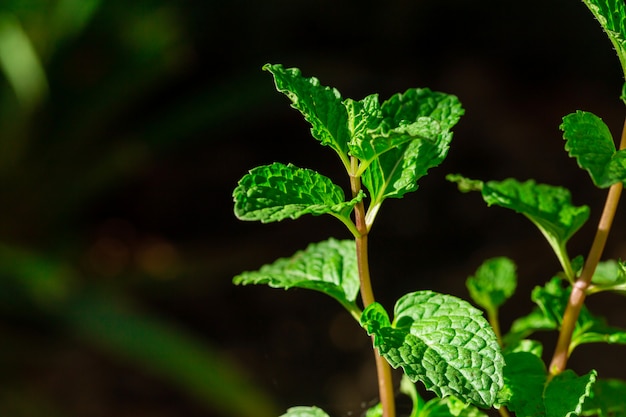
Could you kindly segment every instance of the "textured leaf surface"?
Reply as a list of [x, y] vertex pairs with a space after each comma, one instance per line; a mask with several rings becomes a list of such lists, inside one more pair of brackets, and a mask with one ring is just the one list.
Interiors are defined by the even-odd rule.
[[234, 210], [237, 217], [242, 220], [258, 220], [264, 223], [278, 221], [288, 218], [295, 219], [305, 214], [319, 215], [324, 214], [347, 217], [355, 204], [363, 198], [363, 193], [351, 200], [346, 202], [343, 190], [328, 178], [312, 170], [299, 168], [291, 164], [274, 163], [270, 165], [261, 166], [253, 169], [240, 180], [233, 193], [235, 204]]
[[355, 308], [354, 303], [359, 291], [359, 281], [355, 247], [354, 241], [330, 239], [319, 243], [310, 244], [305, 250], [297, 252], [289, 258], [282, 258], [255, 271], [244, 272], [233, 279], [233, 283], [242, 285], [255, 284], [265, 284], [271, 287], [287, 289], [297, 287], [316, 290], [332, 296], [349, 309]]
[[362, 313], [361, 322], [370, 335], [374, 335], [374, 344], [394, 368], [402, 367], [409, 378], [414, 381], [420, 380], [426, 387], [443, 397], [453, 395], [465, 402], [484, 407], [490, 407], [495, 403], [497, 392], [503, 387], [502, 370], [504, 362], [496, 338], [491, 328], [479, 310], [462, 300], [449, 295], [439, 294], [429, 291], [420, 291], [405, 295], [396, 303], [394, 321], [391, 325], [387, 314], [379, 304], [373, 303]]
[[563, 244], [585, 223], [589, 216], [589, 207], [572, 205], [570, 192], [565, 188], [536, 183], [532, 180], [520, 182], [514, 179], [508, 179], [501, 182], [491, 181], [484, 184], [482, 191], [483, 197], [489, 205], [493, 204], [513, 210], [526, 216], [537, 225], [550, 241], [555, 241]]
[[557, 256], [569, 280], [574, 280], [574, 272], [566, 248], [566, 244], [570, 237], [585, 223], [589, 216], [589, 206], [574, 206], [571, 202], [571, 194], [567, 189], [543, 184], [538, 184], [531, 180], [524, 182], [520, 182], [514, 179], [507, 179], [501, 182], [493, 181], [485, 182], [465, 178], [457, 174], [445, 177], [450, 181], [457, 183], [461, 192], [480, 191], [487, 205], [496, 205], [513, 210], [524, 215], [534, 223], [546, 238]]
[[348, 113], [342, 102], [342, 97], [338, 90], [328, 87], [322, 86], [317, 78], [313, 77], [307, 78], [302, 76], [301, 71], [296, 68], [285, 69], [281, 64], [266, 64], [263, 69], [271, 72], [274, 77], [277, 90], [285, 94], [291, 101], [293, 107], [301, 112], [305, 118], [312, 126], [311, 132], [313, 137], [320, 141], [324, 145], [329, 146], [336, 151], [344, 163], [347, 164], [348, 143], [350, 139], [350, 132], [348, 128]]
[[293, 407], [288, 409], [286, 413], [279, 417], [329, 417], [328, 414], [321, 409], [317, 407], [313, 406], [309, 407], [310, 406], [299, 406]]
[[472, 298], [478, 305], [489, 311], [497, 310], [505, 301], [513, 295], [517, 284], [516, 265], [511, 259], [504, 257], [498, 257], [487, 260], [479, 267], [474, 276], [469, 277], [466, 283], [467, 287]]
[[623, 72], [626, 76], [626, 6], [623, 0], [582, 0], [591, 11], [599, 22], [612, 43], [620, 60]]
[[601, 119], [593, 114], [588, 112], [578, 111], [563, 118], [563, 122], [560, 127], [564, 131], [563, 136], [566, 141], [565, 149], [577, 160], [579, 166], [588, 171], [595, 185], [602, 188], [606, 188], [615, 183], [626, 180], [626, 150], [616, 151], [615, 144], [609, 129]]
[[626, 382], [621, 380], [611, 379], [607, 380], [603, 379], [598, 379], [594, 385], [592, 391], [592, 395], [585, 402], [583, 406], [583, 411], [584, 415], [594, 415], [620, 417], [626, 416]]
[[589, 397], [593, 386], [596, 380], [597, 373], [592, 371], [585, 375], [579, 377], [572, 370], [567, 370], [555, 376], [546, 387], [544, 395], [544, 400], [546, 412], [546, 417], [564, 417], [577, 416], [581, 414], [585, 399]]
[[[380, 111], [379, 125], [369, 133], [369, 139], [355, 144], [351, 151], [360, 154], [364, 159], [372, 162], [362, 176], [363, 183], [370, 192], [374, 204], [380, 203], [384, 199], [390, 197], [399, 198], [417, 188], [417, 181], [426, 174], [429, 169], [437, 166], [445, 159], [452, 137], [451, 128], [456, 124], [463, 113], [463, 109], [458, 99], [454, 96], [425, 89], [411, 89], [402, 94], [396, 94], [382, 104]], [[378, 154], [378, 159], [371, 160]]]

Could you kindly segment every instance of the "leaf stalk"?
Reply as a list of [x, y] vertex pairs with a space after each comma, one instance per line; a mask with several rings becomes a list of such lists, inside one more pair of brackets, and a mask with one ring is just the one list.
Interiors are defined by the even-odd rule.
[[[577, 321], [583, 306], [594, 273], [603, 253], [618, 205], [624, 183], [619, 182], [612, 185], [609, 189], [604, 207], [590, 251], [580, 276], [573, 284], [570, 296], [563, 318], [557, 343], [549, 369], [552, 376], [556, 375], [565, 370], [571, 350], [570, 346]], [[625, 120], [621, 136], [620, 149], [626, 149], [626, 120]]]

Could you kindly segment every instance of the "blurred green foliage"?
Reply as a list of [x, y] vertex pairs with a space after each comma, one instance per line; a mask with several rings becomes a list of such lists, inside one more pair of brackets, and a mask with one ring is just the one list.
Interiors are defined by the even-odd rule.
[[[93, 219], [91, 213], [111, 188], [136, 180], [159, 155], [181, 140], [232, 112], [232, 105], [222, 105], [222, 89], [204, 86], [172, 100], [161, 90], [190, 68], [194, 53], [179, 4], [162, 1], [39, 0], [25, 1], [4, 1], [0, 7], [0, 330], [0, 416], [72, 416], [85, 411], [75, 399], [69, 406], [62, 401], [64, 389], [41, 381], [46, 374], [71, 390], [78, 386], [98, 384], [98, 372], [72, 377], [71, 369], [54, 370], [53, 364], [66, 354], [70, 364], [80, 363], [81, 351], [94, 351], [130, 370], [120, 373], [144, 372], [192, 399], [199, 409], [219, 415], [263, 417], [277, 414], [269, 397], [254, 386], [244, 370], [205, 337], [184, 329], [176, 320], [165, 319], [140, 306], [131, 293], [133, 286], [147, 282], [165, 282], [185, 273], [181, 251], [164, 236], [133, 239], [138, 232], [124, 220]], [[111, 394], [109, 409], [116, 414], [115, 402], [125, 402]], [[92, 415], [108, 415], [92, 403]], [[142, 113], [148, 108], [159, 113], [159, 118]], [[132, 128], [115, 129], [120, 123]], [[131, 257], [136, 267], [128, 268]]]

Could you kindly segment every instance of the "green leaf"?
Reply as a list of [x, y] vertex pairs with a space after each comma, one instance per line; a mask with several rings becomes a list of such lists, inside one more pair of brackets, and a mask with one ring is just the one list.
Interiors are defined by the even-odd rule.
[[565, 188], [536, 183], [532, 180], [521, 183], [513, 179], [508, 179], [501, 182], [490, 181], [485, 184], [482, 191], [483, 197], [489, 206], [493, 204], [511, 209], [528, 217], [542, 232], [553, 245], [564, 245], [577, 230], [585, 223], [589, 216], [589, 206], [572, 206], [570, 192]]
[[619, 58], [624, 75], [626, 76], [626, 7], [623, 0], [582, 0], [591, 11], [599, 22], [613, 45]]
[[[572, 337], [570, 348], [570, 353], [578, 346], [582, 344], [595, 343], [602, 342], [612, 344], [626, 344], [626, 331], [622, 329], [610, 326], [606, 322], [604, 318], [593, 315], [584, 305], [579, 315]], [[554, 323], [556, 329], [559, 327], [566, 308], [571, 290], [569, 286], [563, 287], [563, 281], [557, 278], [554, 278], [543, 287], [538, 287], [533, 290], [532, 297], [533, 301], [537, 303], [546, 318]]]
[[622, 417], [626, 416], [626, 382], [614, 379], [598, 379], [594, 385], [590, 396], [585, 402], [583, 406], [583, 411], [584, 415], [596, 415], [604, 417], [608, 416], [617, 417]]
[[565, 307], [569, 297], [569, 288], [563, 288], [562, 281], [558, 278], [553, 278], [543, 287], [536, 286], [532, 291], [531, 298], [537, 305], [528, 315], [519, 318], [514, 321], [512, 325], [509, 333], [505, 338], [505, 343], [513, 345], [524, 339], [536, 331], [556, 330], [560, 325]]
[[547, 378], [547, 373], [543, 361], [535, 355], [529, 352], [509, 352], [504, 355], [506, 364], [504, 371], [504, 375], [505, 387], [500, 394], [505, 402], [508, 409], [517, 415], [526, 417], [545, 416], [545, 411], [543, 397], [544, 388]]
[[363, 198], [363, 194], [359, 194], [356, 198], [346, 202], [343, 190], [328, 178], [312, 170], [299, 168], [291, 164], [274, 163], [270, 165], [261, 166], [253, 169], [241, 179], [233, 192], [235, 204], [234, 211], [236, 216], [242, 220], [259, 220], [264, 223], [278, 221], [288, 218], [295, 219], [305, 214], [319, 215], [324, 214], [330, 214], [341, 219], [344, 223], [349, 222], [349, 215], [355, 204]]
[[542, 312], [540, 308], [535, 308], [527, 315], [519, 318], [514, 321], [508, 334], [504, 338], [505, 345], [514, 345], [520, 342], [532, 334], [537, 331], [556, 330], [558, 325], [552, 317], [548, 317]]
[[574, 280], [574, 273], [566, 249], [566, 244], [569, 239], [585, 223], [589, 216], [589, 207], [572, 205], [570, 192], [565, 188], [536, 183], [532, 179], [522, 183], [514, 179], [507, 179], [501, 182], [491, 181], [482, 184], [476, 180], [471, 180], [458, 175], [449, 175], [447, 179], [465, 187], [470, 186], [469, 190], [480, 190], [484, 200], [489, 205], [495, 205], [513, 210], [524, 215], [536, 225], [548, 241], [558, 258], [569, 280]]
[[466, 282], [471, 298], [480, 306], [488, 311], [495, 311], [508, 299], [513, 295], [517, 284], [516, 267], [515, 263], [510, 259], [506, 257], [497, 257], [485, 261], [477, 270], [474, 276], [469, 277]]
[[300, 111], [308, 122], [312, 125], [311, 134], [324, 145], [328, 146], [335, 150], [346, 167], [349, 168], [348, 146], [351, 136], [348, 127], [348, 114], [342, 102], [342, 97], [338, 90], [321, 85], [318, 79], [314, 77], [308, 78], [303, 77], [300, 70], [296, 68], [285, 69], [282, 65], [265, 64], [263, 69], [272, 73], [278, 91], [283, 93], [292, 101], [292, 107]]
[[626, 150], [616, 151], [615, 144], [608, 127], [600, 118], [589, 112], [578, 111], [564, 117], [560, 127], [563, 132], [563, 136], [566, 141], [565, 149], [569, 152], [570, 156], [575, 157], [580, 167], [588, 171], [595, 185], [601, 188], [605, 188], [615, 183], [626, 181]]
[[321, 409], [317, 407], [313, 406], [298, 406], [296, 407], [292, 407], [287, 410], [288, 411], [279, 417], [329, 417], [328, 414]]
[[367, 410], [365, 414], [365, 417], [384, 417], [383, 414], [382, 404], [378, 403]]
[[457, 184], [458, 190], [463, 193], [474, 191], [482, 191], [483, 185], [484, 185], [483, 181], [479, 180], [475, 180], [467, 178], [459, 174], [449, 174], [446, 176], [446, 180]]
[[[539, 306], [527, 316], [518, 319], [513, 323], [510, 334], [504, 339], [509, 343], [513, 343], [517, 340], [524, 338], [536, 331], [543, 330], [554, 330], [559, 328], [569, 297], [571, 290], [570, 286], [563, 287], [563, 281], [558, 278], [554, 278], [543, 287], [537, 287], [533, 290], [531, 298]], [[626, 344], [626, 330], [608, 325], [602, 317], [594, 316], [584, 305], [579, 315], [573, 334], [570, 346], [570, 354], [578, 345], [592, 343]]]
[[594, 293], [602, 291], [616, 291], [626, 295], [626, 263], [621, 261], [607, 260], [598, 264], [592, 278], [592, 284], [588, 291], [590, 293]]
[[528, 352], [510, 352], [505, 354], [506, 365], [504, 371], [505, 387], [501, 393], [508, 409], [519, 416], [532, 417], [567, 417], [581, 414], [583, 404], [590, 395], [592, 387], [596, 379], [596, 372], [593, 371], [579, 378], [572, 370], [567, 370], [555, 376], [548, 381], [547, 372], [544, 364], [540, 358]]
[[[456, 397], [450, 396], [443, 398], [436, 397], [426, 401], [421, 398], [418, 393], [415, 385], [406, 374], [403, 374], [400, 383], [400, 392], [406, 395], [411, 399], [412, 405], [412, 411], [409, 417], [486, 417], [487, 415], [477, 408], [462, 401]], [[381, 417], [379, 415], [371, 417]], [[366, 417], [370, 417], [368, 414]]]
[[417, 181], [427, 173], [428, 169], [438, 166], [446, 157], [452, 137], [451, 129], [458, 121], [464, 110], [455, 96], [424, 89], [411, 89], [402, 94], [396, 94], [382, 104], [380, 110], [379, 125], [374, 129], [370, 129], [363, 138], [355, 141], [350, 151], [369, 163], [362, 177], [363, 183], [370, 192], [373, 206], [380, 205], [385, 198], [400, 198], [405, 194], [417, 189]]
[[367, 164], [380, 155], [397, 146], [415, 139], [424, 139], [432, 141], [436, 141], [439, 135], [451, 129], [458, 121], [463, 112], [461, 105], [456, 97], [443, 93], [433, 92], [428, 89], [420, 89], [412, 88], [401, 94], [396, 94], [382, 104], [378, 105], [378, 95], [372, 95], [359, 102], [355, 102], [348, 99], [343, 103], [348, 109], [350, 116], [361, 129], [353, 129], [354, 133], [350, 148], [350, 153]]
[[278, 259], [274, 263], [263, 266], [257, 271], [248, 271], [236, 276], [233, 280], [236, 285], [265, 284], [274, 288], [288, 289], [294, 287], [310, 289], [322, 292], [334, 298], [353, 314], [358, 311], [355, 301], [359, 291], [359, 281], [355, 245], [353, 240], [337, 240], [332, 238], [326, 241], [311, 244], [304, 250], [296, 252], [292, 257]]
[[570, 351], [579, 345], [583, 344], [592, 343], [626, 344], [626, 330], [608, 325], [604, 318], [593, 316], [590, 313], [580, 320], [571, 342]]
[[370, 335], [374, 335], [374, 344], [382, 355], [394, 368], [401, 367], [412, 381], [421, 381], [426, 387], [441, 397], [453, 395], [465, 402], [482, 407], [490, 407], [495, 403], [497, 393], [502, 387], [502, 368], [504, 363], [495, 334], [479, 310], [462, 300], [449, 295], [439, 294], [429, 291], [421, 291], [408, 294], [399, 299], [395, 307], [395, 317], [392, 325], [383, 307], [375, 302], [367, 307], [361, 316], [361, 323]]
[[588, 374], [578, 377], [572, 370], [565, 370], [565, 371], [553, 377], [545, 389], [544, 398], [546, 413], [546, 417], [562, 417], [579, 416], [582, 412], [584, 401], [590, 396], [592, 387], [596, 380], [597, 375], [596, 371], [591, 370]]
[[522, 339], [513, 344], [507, 345], [503, 351], [507, 353], [519, 352], [523, 352], [530, 353], [540, 358], [542, 357], [543, 351], [543, 346], [540, 341], [529, 339]]

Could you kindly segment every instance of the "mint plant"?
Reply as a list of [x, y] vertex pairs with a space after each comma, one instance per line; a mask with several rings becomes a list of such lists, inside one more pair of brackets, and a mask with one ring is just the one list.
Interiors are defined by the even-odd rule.
[[[591, 313], [584, 303], [586, 296], [607, 290], [626, 295], [626, 263], [617, 259], [600, 262], [626, 175], [626, 133], [622, 133], [620, 148], [616, 148], [610, 130], [599, 117], [581, 110], [564, 117], [561, 126], [566, 150], [590, 176], [594, 186], [610, 189], [589, 255], [571, 258], [566, 243], [589, 220], [590, 208], [573, 204], [570, 191], [561, 187], [509, 178], [502, 181], [482, 181], [455, 174], [446, 177], [464, 192], [479, 192], [487, 204], [510, 209], [528, 218], [546, 239], [562, 268], [543, 286], [535, 288], [530, 297], [537, 307], [515, 321], [506, 333], [502, 333], [498, 312], [515, 291], [518, 280], [514, 260], [501, 256], [486, 260], [466, 282], [470, 297], [484, 312], [456, 296], [421, 290], [400, 296], [391, 314], [375, 300], [368, 259], [368, 235], [386, 198], [400, 198], [418, 189], [418, 181], [445, 159], [453, 137], [452, 130], [465, 111], [456, 96], [415, 87], [381, 102], [376, 93], [359, 100], [344, 98], [336, 89], [323, 86], [317, 78], [303, 76], [299, 69], [268, 64], [262, 68], [272, 74], [277, 90], [288, 97], [292, 105], [311, 125], [311, 136], [335, 152], [349, 177], [349, 194], [329, 178], [314, 170], [278, 162], [252, 169], [239, 182], [233, 193], [235, 214], [239, 219], [273, 222], [307, 215], [331, 215], [344, 224], [352, 239], [342, 240], [329, 238], [254, 271], [244, 272], [234, 278], [234, 284], [265, 284], [275, 288], [305, 288], [319, 291], [337, 300], [371, 337], [378, 375], [380, 403], [366, 412], [367, 416], [395, 417], [395, 389], [390, 368], [402, 368], [403, 376], [399, 389], [413, 401], [411, 416], [482, 416], [486, 409], [495, 408], [503, 415], [558, 417], [580, 415], [626, 415], [626, 381], [601, 379], [593, 369], [580, 376], [566, 366], [575, 347], [589, 343], [626, 343], [626, 331], [609, 325], [604, 319]], [[583, 0], [610, 38], [626, 75], [626, 7], [623, 0]], [[530, 336], [539, 331], [556, 331], [558, 340], [549, 365], [542, 362], [543, 346]], [[292, 407], [284, 417], [322, 417], [328, 414], [316, 407]], [[438, 396], [427, 402], [417, 394], [416, 381]]]

